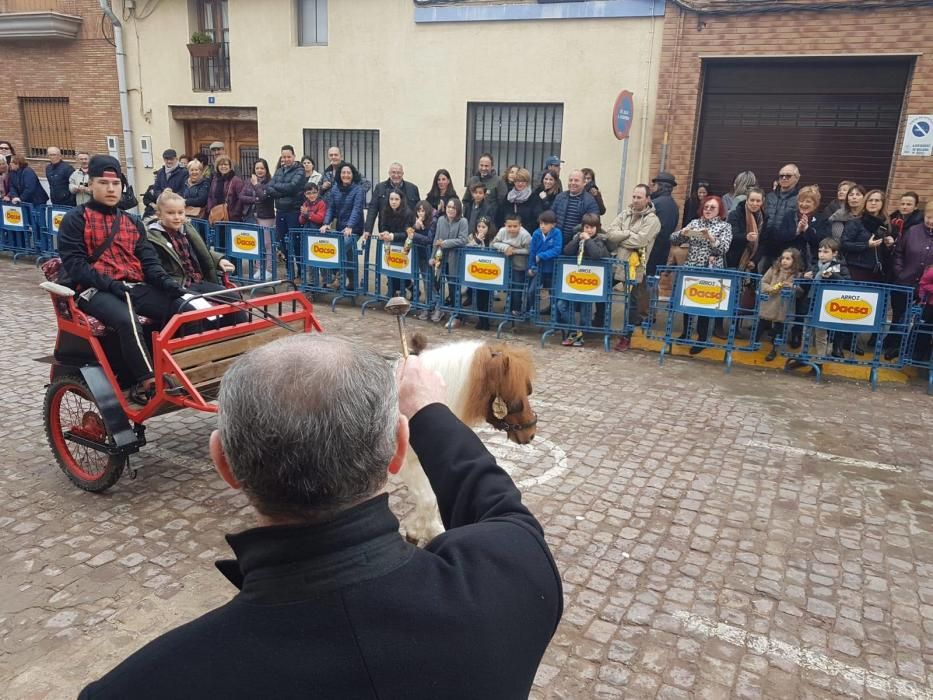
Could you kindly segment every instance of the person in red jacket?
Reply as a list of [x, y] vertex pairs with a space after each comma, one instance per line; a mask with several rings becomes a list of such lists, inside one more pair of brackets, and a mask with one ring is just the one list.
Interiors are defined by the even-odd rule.
[[130, 399], [143, 405], [151, 397], [154, 381], [152, 364], [136, 314], [148, 317], [161, 326], [180, 308], [185, 290], [162, 267], [141, 223], [118, 209], [123, 187], [120, 164], [114, 157], [98, 155], [91, 159], [88, 170], [91, 199], [87, 204], [70, 210], [62, 220], [59, 233], [59, 252], [62, 264], [77, 292], [77, 305], [83, 311], [97, 318], [117, 333], [124, 362], [133, 382]]
[[305, 187], [304, 199], [301, 205], [299, 215], [299, 225], [304, 228], [319, 229], [324, 223], [327, 207], [326, 201], [319, 196], [319, 186], [314, 183], [310, 183]]

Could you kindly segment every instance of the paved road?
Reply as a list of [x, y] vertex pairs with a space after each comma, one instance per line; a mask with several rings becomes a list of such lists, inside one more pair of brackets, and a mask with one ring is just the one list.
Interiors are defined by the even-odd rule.
[[[623, 355], [555, 346], [536, 351], [540, 376], [533, 395], [540, 415], [539, 438], [530, 447], [511, 446], [490, 431], [482, 434], [522, 487], [529, 507], [540, 517], [563, 574], [566, 614], [536, 678], [533, 698], [933, 697], [933, 468], [928, 427], [933, 421], [933, 400], [915, 387], [884, 387], [873, 395], [866, 387], [840, 381], [819, 387], [807, 380], [739, 368], [727, 377], [718, 365], [694, 359], [671, 359], [660, 369], [654, 355], [633, 352]], [[0, 698], [65, 698], [156, 634], [228, 599], [232, 590], [211, 564], [229, 553], [222, 535], [251, 525], [250, 508], [214, 475], [206, 455], [211, 418], [194, 412], [176, 413], [151, 422], [150, 444], [132, 464], [140, 470], [102, 497], [79, 492], [59, 473], [44, 439], [40, 409], [47, 368], [32, 359], [49, 353], [54, 335], [49, 301], [36, 289], [37, 271], [2, 259], [0, 322], [0, 528]], [[394, 349], [394, 322], [375, 310], [366, 317], [346, 308], [320, 311], [327, 331]], [[409, 508], [403, 488], [394, 488], [390, 502], [400, 515]], [[430, 325], [432, 341], [447, 337]], [[537, 348], [529, 334], [515, 339]]]

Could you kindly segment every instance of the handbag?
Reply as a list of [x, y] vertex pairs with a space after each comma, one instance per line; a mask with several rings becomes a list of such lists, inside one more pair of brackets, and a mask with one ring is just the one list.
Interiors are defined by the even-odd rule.
[[[119, 230], [121, 218], [123, 214], [118, 207], [108, 237], [97, 246], [88, 257], [88, 264], [93, 265], [109, 248], [112, 244]], [[62, 265], [59, 271], [57, 283], [76, 290], [76, 285], [67, 272], [66, 268]], [[79, 209], [82, 217], [84, 213], [83, 204]]]
[[209, 213], [208, 219], [210, 224], [212, 225], [218, 222], [229, 220], [228, 215], [228, 210], [226, 202], [214, 206]]

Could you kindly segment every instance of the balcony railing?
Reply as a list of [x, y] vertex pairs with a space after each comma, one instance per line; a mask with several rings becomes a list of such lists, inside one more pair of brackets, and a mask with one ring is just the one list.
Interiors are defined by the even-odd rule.
[[191, 57], [192, 81], [192, 89], [196, 92], [211, 92], [230, 91], [231, 87], [229, 51], [229, 43], [222, 43], [217, 55], [213, 57]]

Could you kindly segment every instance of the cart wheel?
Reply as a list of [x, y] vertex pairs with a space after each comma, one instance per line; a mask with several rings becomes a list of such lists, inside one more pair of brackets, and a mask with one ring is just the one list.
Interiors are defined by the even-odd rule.
[[127, 459], [125, 455], [113, 455], [66, 439], [65, 432], [96, 442], [113, 445], [113, 437], [106, 427], [96, 403], [83, 379], [73, 376], [63, 376], [55, 379], [47, 389], [44, 407], [45, 428], [49, 443], [60, 467], [72, 482], [81, 489], [93, 492], [101, 492], [113, 486], [121, 476]]

